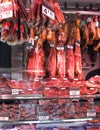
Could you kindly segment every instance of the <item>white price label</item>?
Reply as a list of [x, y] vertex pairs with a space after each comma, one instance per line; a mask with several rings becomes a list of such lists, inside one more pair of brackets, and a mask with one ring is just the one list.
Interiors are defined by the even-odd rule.
[[38, 119], [41, 120], [49, 120], [49, 116], [39, 116]]
[[34, 39], [33, 38], [29, 38], [29, 43], [31, 43], [34, 47]]
[[0, 121], [8, 121], [9, 119], [9, 117], [0, 117]]
[[13, 17], [13, 9], [12, 2], [3, 2], [5, 3], [0, 3], [0, 19], [4, 19], [8, 18]]
[[60, 47], [58, 45], [57, 50], [64, 50], [64, 46]]
[[88, 110], [87, 113], [87, 117], [96, 117], [96, 111], [94, 110]]
[[76, 90], [72, 89], [71, 91], [70, 89], [70, 96], [79, 96], [80, 94], [80, 90]]
[[42, 6], [42, 13], [49, 17], [50, 18], [54, 20], [55, 20], [55, 16], [54, 12], [49, 9], [43, 5]]
[[19, 94], [19, 90], [17, 89], [12, 89], [12, 95], [18, 95]]

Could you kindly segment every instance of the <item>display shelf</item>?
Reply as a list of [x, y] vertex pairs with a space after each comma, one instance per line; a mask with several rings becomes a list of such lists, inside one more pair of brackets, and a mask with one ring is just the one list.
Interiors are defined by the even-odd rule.
[[73, 99], [86, 98], [100, 98], [100, 94], [90, 95], [81, 95], [77, 96], [76, 94], [76, 96], [72, 96], [60, 97], [44, 97], [41, 95], [42, 96], [38, 96], [38, 94], [34, 94], [36, 95], [0, 95], [0, 100], [6, 100], [19, 99], [19, 100], [22, 99], [28, 100], [29, 99], [37, 99], [41, 100], [54, 99]]
[[93, 120], [93, 118], [83, 118], [81, 119], [71, 119], [57, 120], [40, 120], [26, 121], [0, 121], [1, 124], [34, 124], [32, 123], [37, 124], [47, 124], [51, 123], [49, 124], [54, 123], [65, 123], [78, 122], [85, 122]]

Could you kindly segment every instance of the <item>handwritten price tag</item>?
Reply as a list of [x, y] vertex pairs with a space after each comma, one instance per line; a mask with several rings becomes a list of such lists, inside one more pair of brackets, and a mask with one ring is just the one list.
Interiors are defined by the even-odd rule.
[[78, 89], [70, 88], [70, 96], [79, 96], [80, 94], [80, 89], [76, 88]]
[[96, 111], [94, 110], [88, 110], [87, 113], [87, 117], [96, 117]]
[[64, 46], [61, 47], [59, 46], [58, 45], [56, 49], [59, 50], [64, 50]]
[[8, 121], [9, 119], [9, 117], [0, 117], [0, 121]]
[[12, 2], [3, 2], [5, 3], [0, 3], [0, 19], [4, 19], [8, 18], [13, 17], [13, 9]]
[[17, 89], [12, 89], [12, 95], [18, 95], [19, 94], [19, 90]]
[[49, 120], [49, 116], [39, 116], [38, 119], [41, 120]]
[[55, 15], [54, 12], [49, 9], [43, 5], [42, 6], [42, 13], [44, 14], [50, 18], [54, 20], [55, 19]]

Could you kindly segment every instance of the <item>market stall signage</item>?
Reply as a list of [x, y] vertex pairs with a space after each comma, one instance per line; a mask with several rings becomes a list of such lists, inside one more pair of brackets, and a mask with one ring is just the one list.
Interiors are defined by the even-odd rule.
[[50, 9], [43, 5], [42, 6], [42, 13], [49, 17], [50, 18], [54, 20], [55, 20], [55, 16], [54, 12], [50, 10]]
[[12, 2], [3, 2], [5, 3], [0, 3], [0, 19], [4, 19], [13, 17], [13, 7]]

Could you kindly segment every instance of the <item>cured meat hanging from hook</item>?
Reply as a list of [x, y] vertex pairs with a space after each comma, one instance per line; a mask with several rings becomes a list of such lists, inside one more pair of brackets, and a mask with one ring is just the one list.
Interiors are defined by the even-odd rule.
[[58, 77], [63, 78], [66, 76], [66, 54], [64, 45], [66, 40], [63, 39], [66, 39], [64, 33], [64, 32], [61, 28], [59, 31], [58, 42], [57, 40], [58, 43], [56, 49], [57, 47], [57, 73]]
[[35, 62], [34, 60], [35, 64], [34, 72], [35, 78], [40, 78], [44, 76], [45, 75], [44, 62], [45, 62], [44, 59], [44, 55], [43, 44], [42, 39], [40, 36], [37, 41], [37, 44], [35, 50]]
[[25, 19], [28, 20], [28, 14], [24, 5], [22, 1], [23, 0], [17, 0], [17, 3], [21, 10], [23, 15], [24, 15]]
[[34, 33], [34, 29], [32, 26], [30, 29], [30, 37], [29, 42], [34, 46], [32, 48], [28, 50], [27, 57], [27, 68], [29, 72], [27, 74], [30, 76], [28, 77], [32, 77], [33, 79], [34, 73], [33, 72], [35, 68], [35, 54], [34, 41], [34, 36], [35, 38]]
[[75, 44], [75, 48], [74, 57], [74, 63], [75, 67], [74, 65], [75, 77], [77, 77], [80, 81], [83, 77], [82, 76], [82, 69], [81, 56], [80, 44], [79, 40], [78, 43], [76, 40]]
[[10, 35], [11, 25], [11, 21], [7, 20], [4, 20], [2, 24], [1, 37], [1, 41], [3, 42], [7, 42], [8, 39]]
[[71, 44], [67, 45], [67, 49], [66, 60], [66, 75], [68, 79], [73, 80], [74, 78], [74, 56], [73, 45], [69, 45]]
[[53, 2], [54, 10], [55, 16], [58, 22], [61, 23], [65, 23], [64, 15], [63, 14], [61, 10], [57, 0], [52, 0]]
[[34, 24], [36, 20], [37, 5], [39, 4], [37, 4], [37, 0], [31, 0], [31, 3], [28, 15], [28, 21], [29, 23], [33, 23]]
[[[49, 71], [49, 76], [53, 78], [53, 77], [56, 77], [56, 64], [58, 64], [56, 63], [56, 54], [58, 53], [56, 52], [56, 36], [55, 36], [55, 32], [54, 31], [53, 32], [51, 32], [51, 34], [48, 34], [53, 36], [47, 36], [49, 40], [50, 38], [51, 37], [51, 41], [53, 39], [53, 41], [52, 42], [50, 42], [50, 54], [49, 54], [49, 58], [48, 58], [48, 71]], [[53, 38], [52, 38], [53, 37]]]
[[39, 25], [41, 21], [41, 12], [42, 0], [37, 0], [37, 7], [36, 16], [35, 20], [36, 18], [36, 23], [34, 24]]

